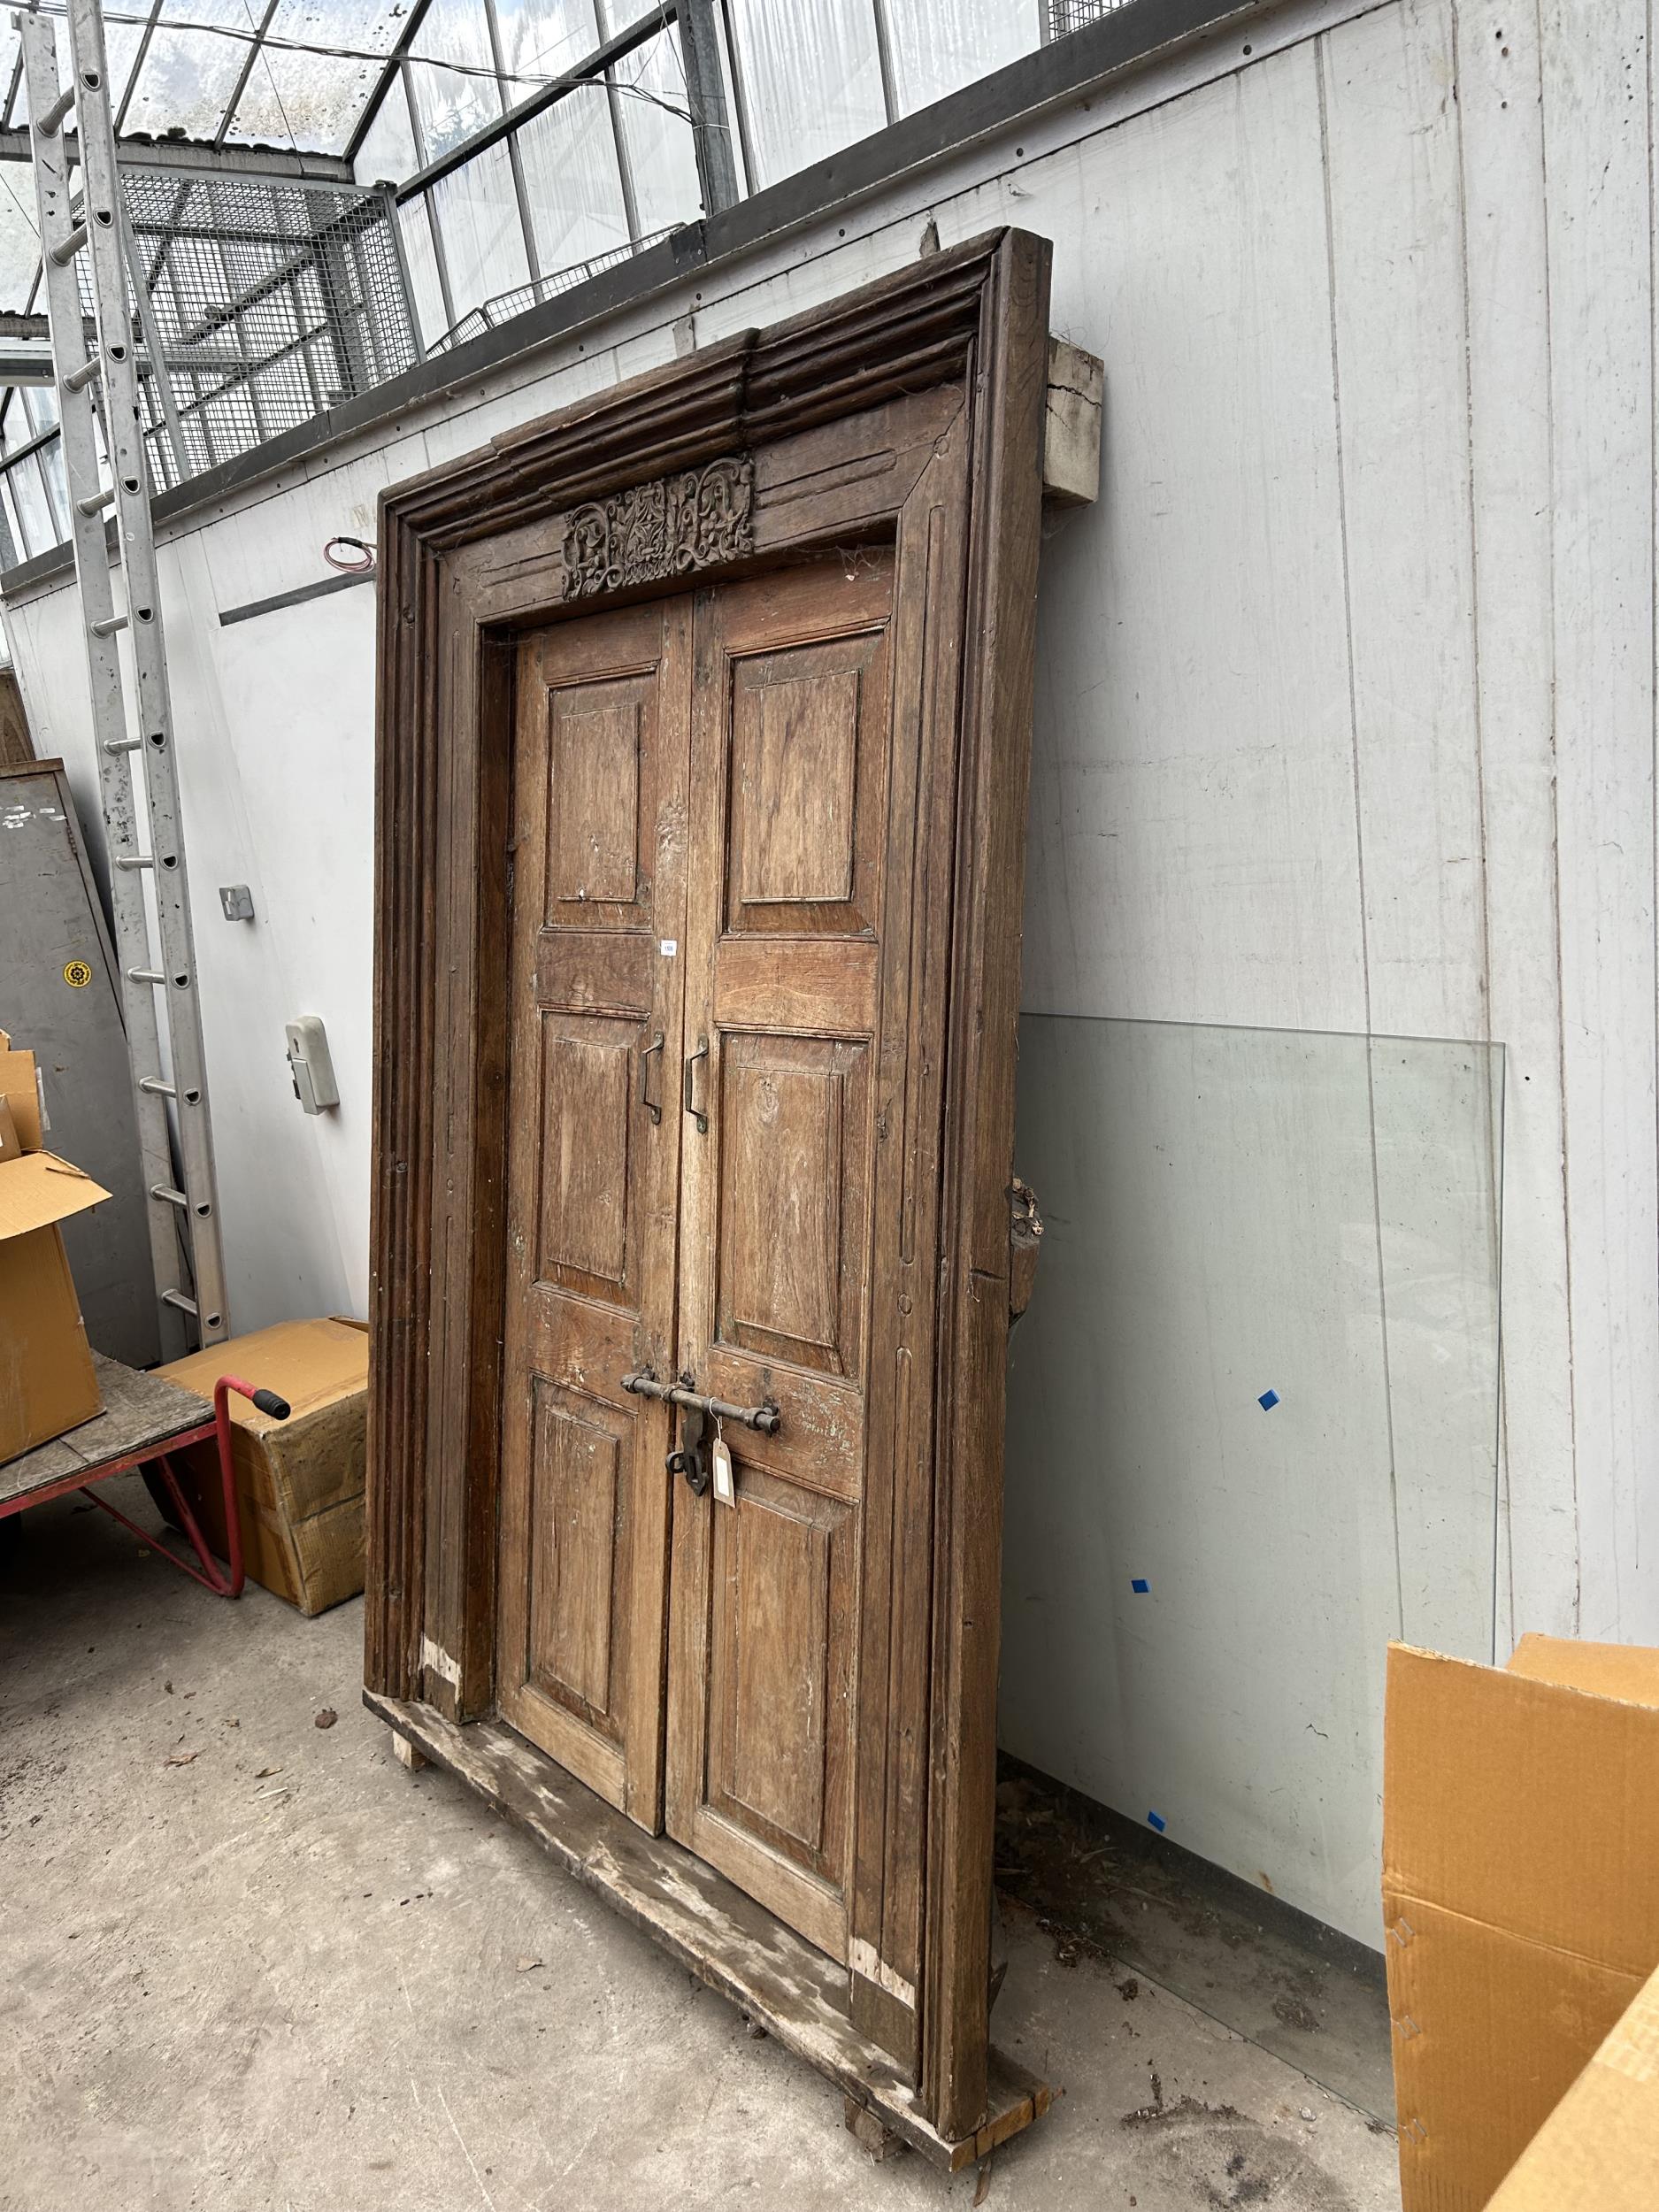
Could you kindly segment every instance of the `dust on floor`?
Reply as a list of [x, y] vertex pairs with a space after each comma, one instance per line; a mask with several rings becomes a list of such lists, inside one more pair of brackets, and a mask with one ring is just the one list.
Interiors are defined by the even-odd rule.
[[[1394, 2140], [1378, 2124], [1149, 1980], [1055, 1938], [1017, 1906], [1006, 1912], [1010, 1972], [995, 2016], [998, 2040], [1064, 2089], [1050, 2116], [980, 2170], [947, 2180], [910, 2155], [874, 2165], [841, 2128], [839, 2096], [609, 1913], [442, 1772], [406, 1775], [358, 1701], [361, 1608], [354, 1603], [310, 1624], [258, 1590], [229, 1605], [179, 1577], [83, 1502], [64, 1501], [32, 1512], [0, 1567], [0, 2035], [7, 2090], [0, 2127], [0, 2208], [19, 2212], [514, 2212], [787, 2203], [793, 2212], [901, 2212], [948, 2200], [1046, 2212], [1397, 2212]], [[151, 1510], [135, 1482], [121, 1502], [148, 1524]]]
[[1000, 1895], [1025, 1906], [1059, 1938], [1149, 1978], [1286, 2060], [1368, 2114], [1393, 2124], [1392, 2032], [1381, 1955], [1084, 1796], [1004, 1755], [998, 1791], [996, 1878]]

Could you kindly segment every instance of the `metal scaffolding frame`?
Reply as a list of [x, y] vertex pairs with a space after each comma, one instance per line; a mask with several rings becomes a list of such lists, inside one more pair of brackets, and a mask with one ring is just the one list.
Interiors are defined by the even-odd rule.
[[[132, 276], [129, 302], [146, 338], [139, 381], [152, 488], [157, 493], [266, 442], [416, 365], [421, 357], [389, 195], [380, 189], [217, 170], [153, 169], [147, 163], [121, 165], [120, 200]], [[68, 495], [45, 395], [26, 402], [15, 388], [0, 403], [0, 510], [12, 541], [31, 552], [43, 515], [57, 542], [70, 536]], [[93, 303], [85, 264], [80, 270], [81, 304], [90, 326]], [[77, 165], [73, 142], [65, 142], [65, 173]], [[43, 318], [9, 318], [42, 333]]]

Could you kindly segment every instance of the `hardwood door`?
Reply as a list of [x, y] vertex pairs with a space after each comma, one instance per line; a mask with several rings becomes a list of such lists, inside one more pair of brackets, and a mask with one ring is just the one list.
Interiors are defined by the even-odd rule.
[[[959, 2149], [1024, 2123], [988, 2073], [987, 2007], [1014, 1052], [1045, 388], [1049, 247], [1002, 230], [919, 261], [769, 330], [741, 332], [513, 430], [386, 495], [380, 526], [373, 1373], [365, 1678], [374, 1708], [503, 1808], [535, 1794], [537, 1824], [626, 1911], [646, 1861], [663, 1882], [659, 1937], [879, 2108]], [[665, 1479], [666, 1414], [617, 1394], [619, 1367], [686, 1360], [705, 1386], [777, 1400], [784, 1423], [775, 1444], [736, 1435], [739, 1504], [717, 1506]], [[825, 2037], [821, 1980], [780, 1973], [749, 1906], [685, 1879], [687, 1846], [595, 1856], [595, 1807], [557, 1787], [562, 1766], [595, 1781], [648, 1826], [665, 1816], [847, 1960], [849, 2018]], [[696, 821], [698, 900], [684, 909], [670, 789], [689, 806], [693, 638], [715, 688], [697, 732], [721, 795]], [[634, 784], [593, 729], [556, 729], [556, 695], [590, 685], [590, 718], [638, 710]], [[880, 580], [856, 547], [893, 545], [891, 731], [879, 729]], [[817, 611], [763, 618], [795, 562], [819, 563]], [[710, 1132], [683, 1128], [676, 1078], [703, 1033], [711, 1050], [693, 1073]], [[715, 590], [696, 607], [634, 607], [602, 634], [622, 595]], [[558, 777], [591, 781], [587, 837], [562, 819]], [[871, 855], [865, 772], [886, 776], [887, 845]], [[664, 1051], [645, 1066], [664, 1122], [626, 1102], [660, 1023]], [[511, 686], [526, 631], [558, 625], [526, 650], [517, 762]], [[701, 935], [702, 953], [668, 972], [661, 942]], [[875, 1006], [856, 1004], [868, 930]], [[626, 881], [618, 811], [641, 828]], [[689, 1038], [676, 991], [679, 972], [695, 986]], [[673, 1499], [672, 1612], [661, 1599]], [[513, 1730], [465, 1732], [504, 1707]], [[664, 1636], [680, 1662], [671, 1714]]]
[[876, 1038], [888, 792], [890, 557], [860, 553], [702, 593], [695, 615], [685, 1033], [691, 1110], [683, 1111], [679, 1363], [705, 1393], [741, 1406], [775, 1402], [783, 1418], [775, 1438], [726, 1423], [735, 1476], [734, 1503], [674, 1485], [667, 1794], [668, 1830], [832, 1955], [848, 1957], [868, 1331]]
[[672, 1355], [681, 1117], [679, 1105], [691, 601], [683, 598], [557, 625], [526, 638], [518, 649], [509, 1093], [507, 1264], [498, 1584], [497, 1704], [503, 1717], [604, 1797], [653, 1830], [659, 1826], [670, 1432], [665, 1408], [622, 1391], [622, 1376], [641, 1366], [666, 1373]]

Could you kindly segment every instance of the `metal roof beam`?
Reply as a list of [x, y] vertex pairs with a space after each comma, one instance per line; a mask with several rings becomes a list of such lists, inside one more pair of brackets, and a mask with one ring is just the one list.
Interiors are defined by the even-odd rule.
[[0, 338], [0, 385], [50, 386], [55, 381], [50, 341], [22, 338]]
[[[155, 140], [128, 137], [119, 142], [123, 168], [191, 172], [204, 174], [338, 184], [352, 182], [349, 164], [342, 157], [277, 149], [224, 145], [182, 139]], [[20, 127], [0, 129], [0, 160], [26, 163], [30, 159], [28, 130]], [[71, 159], [78, 159], [78, 147], [73, 134], [65, 134]]]
[[665, 4], [655, 14], [645, 16], [608, 39], [588, 55], [502, 115], [425, 165], [395, 188], [400, 206], [520, 128], [580, 86], [603, 83], [608, 68], [674, 24], [677, 16], [672, 4]]
[[215, 146], [222, 148], [254, 69], [265, 52], [264, 39], [275, 14], [280, 0], [269, 0], [258, 24], [256, 38], [250, 45], [246, 59], [227, 103], [214, 142]]

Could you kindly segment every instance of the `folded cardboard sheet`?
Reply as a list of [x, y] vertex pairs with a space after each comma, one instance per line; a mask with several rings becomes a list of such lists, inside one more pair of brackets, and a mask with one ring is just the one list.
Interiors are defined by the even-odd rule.
[[[1397, 1646], [1390, 1649], [1386, 1736], [1384, 1902], [1404, 2212], [1480, 2212], [1659, 1965], [1659, 1652], [1527, 1636], [1507, 1669], [1493, 1669]], [[1659, 2212], [1659, 2189], [1642, 2201]]]
[[1490, 2212], [1653, 2212], [1659, 2204], [1659, 1971], [1647, 1980], [1517, 2162], [1491, 2202]]

